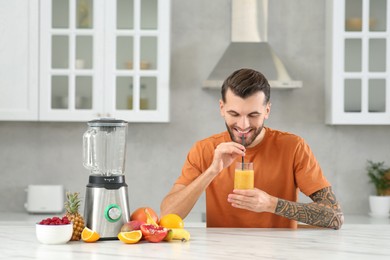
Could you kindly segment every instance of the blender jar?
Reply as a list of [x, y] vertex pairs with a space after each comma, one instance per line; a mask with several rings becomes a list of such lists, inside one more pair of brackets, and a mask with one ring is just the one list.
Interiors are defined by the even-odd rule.
[[83, 165], [92, 172], [91, 174], [106, 176], [119, 175], [123, 175], [125, 167], [126, 148], [127, 126], [128, 122], [110, 118], [105, 119], [99, 119], [90, 121], [87, 123], [89, 127], [83, 136]]

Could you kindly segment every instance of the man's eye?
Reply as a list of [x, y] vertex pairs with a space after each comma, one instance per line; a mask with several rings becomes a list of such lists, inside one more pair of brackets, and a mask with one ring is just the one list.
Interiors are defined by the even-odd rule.
[[230, 116], [234, 117], [238, 117], [240, 115], [235, 113], [230, 113], [229, 112]]
[[254, 118], [258, 117], [261, 115], [259, 114], [251, 114], [247, 117]]

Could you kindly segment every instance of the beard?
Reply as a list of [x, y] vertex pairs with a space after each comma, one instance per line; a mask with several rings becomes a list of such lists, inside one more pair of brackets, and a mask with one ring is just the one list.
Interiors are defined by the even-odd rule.
[[245, 136], [244, 143], [242, 143], [242, 139], [239, 137], [234, 135], [234, 127], [229, 127], [225, 120], [225, 124], [228, 132], [232, 141], [242, 144], [246, 147], [250, 146], [261, 132], [264, 127], [264, 123], [258, 128], [252, 128], [252, 130], [248, 133], [254, 133], [251, 135], [249, 137], [247, 133]]

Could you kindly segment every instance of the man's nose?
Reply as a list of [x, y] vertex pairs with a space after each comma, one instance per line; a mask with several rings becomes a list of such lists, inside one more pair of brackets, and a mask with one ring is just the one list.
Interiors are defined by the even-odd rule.
[[244, 116], [240, 117], [238, 124], [239, 128], [241, 128], [243, 130], [249, 127], [250, 126], [248, 117], [247, 116]]

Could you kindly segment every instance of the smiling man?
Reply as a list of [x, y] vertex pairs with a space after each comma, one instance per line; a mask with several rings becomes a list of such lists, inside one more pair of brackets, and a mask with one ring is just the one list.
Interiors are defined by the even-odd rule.
[[[161, 215], [175, 213], [185, 218], [191, 210], [202, 193], [206, 190], [206, 218], [208, 227], [253, 227], [276, 228], [297, 228], [297, 221], [315, 226], [338, 229], [343, 225], [343, 215], [339, 204], [315, 157], [309, 147], [302, 138], [293, 134], [272, 129], [264, 126], [264, 122], [269, 116], [271, 108], [270, 97], [270, 87], [266, 78], [259, 72], [249, 69], [241, 69], [232, 73], [224, 82], [221, 89], [220, 112], [225, 121], [227, 131], [209, 137], [203, 140], [196, 142], [189, 152], [183, 167], [181, 176], [177, 179], [173, 187], [161, 204]], [[233, 189], [235, 162], [240, 162], [243, 155], [246, 162], [254, 162], [254, 189], [248, 190], [241, 190]], [[297, 202], [299, 190], [309, 197], [314, 201], [310, 203], [301, 203]]]

